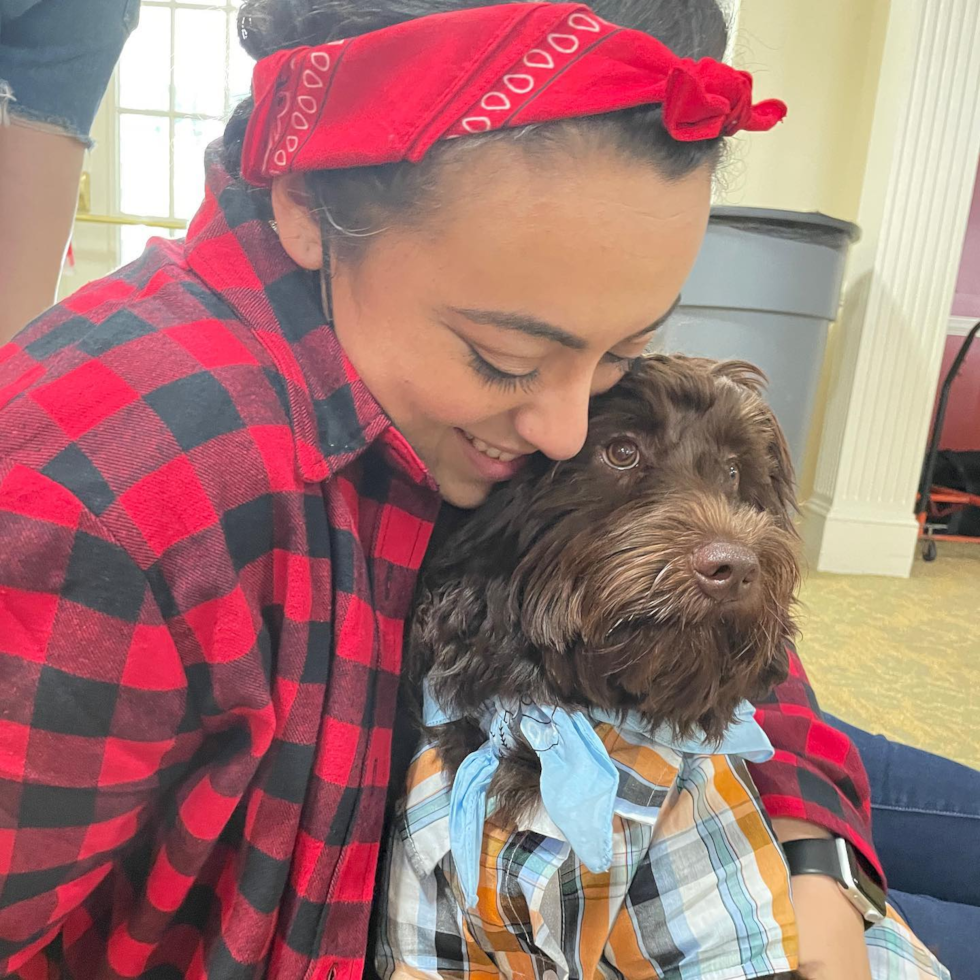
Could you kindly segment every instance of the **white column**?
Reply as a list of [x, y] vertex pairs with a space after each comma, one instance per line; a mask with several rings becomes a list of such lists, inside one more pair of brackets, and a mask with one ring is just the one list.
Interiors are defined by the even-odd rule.
[[851, 254], [834, 377], [822, 439], [813, 495], [804, 508], [803, 532], [811, 567], [826, 571], [908, 576], [915, 552], [917, 530], [913, 510], [980, 149], [980, 0], [892, 0], [866, 170], [858, 218], [865, 237]]

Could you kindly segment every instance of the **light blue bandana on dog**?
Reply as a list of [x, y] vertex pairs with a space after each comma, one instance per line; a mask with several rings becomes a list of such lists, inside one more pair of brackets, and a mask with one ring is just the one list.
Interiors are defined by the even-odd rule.
[[[770, 741], [754, 718], [754, 708], [747, 701], [738, 707], [736, 718], [720, 742], [711, 742], [704, 736], [678, 739], [666, 725], [651, 733], [638, 716], [631, 713], [623, 720], [603, 712], [569, 712], [559, 707], [494, 700], [487, 703], [481, 725], [488, 740], [464, 760], [456, 774], [451, 793], [449, 822], [450, 846], [468, 908], [476, 905], [480, 858], [490, 783], [502, 756], [514, 748], [518, 731], [538, 756], [541, 765], [540, 794], [543, 807], [581, 862], [593, 873], [607, 872], [612, 862], [613, 816], [630, 805], [617, 800], [619, 773], [592, 724], [605, 722], [642, 736], [644, 740], [686, 755], [735, 755], [752, 762], [766, 762], [774, 755]], [[427, 683], [424, 689], [424, 722], [429, 728], [459, 720], [460, 715], [447, 713], [435, 700]]]

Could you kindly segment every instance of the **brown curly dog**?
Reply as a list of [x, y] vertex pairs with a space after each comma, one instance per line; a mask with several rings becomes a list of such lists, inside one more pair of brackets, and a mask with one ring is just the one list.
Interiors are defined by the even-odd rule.
[[[800, 579], [794, 527], [793, 473], [783, 434], [760, 394], [765, 378], [747, 363], [655, 356], [646, 358], [618, 387], [593, 401], [588, 441], [577, 457], [559, 463], [536, 457], [478, 511], [447, 521], [422, 574], [407, 654], [409, 675], [416, 683], [426, 676], [437, 699], [463, 718], [434, 732], [446, 765], [452, 771], [486, 739], [477, 723], [489, 698], [528, 700], [541, 704], [641, 713], [653, 727], [667, 722], [682, 736], [700, 728], [712, 738], [722, 735], [742, 700], [758, 698], [786, 675], [786, 644], [795, 631], [791, 613]], [[532, 750], [521, 744], [501, 763], [492, 791], [503, 808], [516, 814], [537, 799], [539, 766]]]

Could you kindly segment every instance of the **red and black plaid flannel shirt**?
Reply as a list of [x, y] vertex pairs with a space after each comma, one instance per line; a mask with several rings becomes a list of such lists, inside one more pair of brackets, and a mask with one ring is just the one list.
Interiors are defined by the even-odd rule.
[[[309, 274], [291, 264], [249, 193], [211, 161], [208, 196], [184, 242], [156, 242], [138, 262], [79, 292], [0, 350], [0, 973], [30, 978], [69, 977], [237, 978], [267, 974], [283, 980], [357, 980], [362, 970], [389, 771], [403, 623], [440, 499], [428, 475], [349, 365], [321, 314]], [[798, 661], [792, 675], [761, 715], [780, 753], [756, 774], [771, 813], [813, 820], [849, 837], [872, 862], [867, 780], [853, 747], [822, 723]]]

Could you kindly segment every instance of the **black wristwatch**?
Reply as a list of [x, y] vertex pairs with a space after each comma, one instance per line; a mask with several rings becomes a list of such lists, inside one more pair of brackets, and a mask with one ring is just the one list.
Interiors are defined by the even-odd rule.
[[846, 896], [862, 915], [866, 929], [884, 919], [886, 914], [885, 892], [862, 867], [851, 845], [840, 837], [828, 839], [805, 839], [781, 843], [792, 876], [811, 874], [823, 875], [835, 879]]

